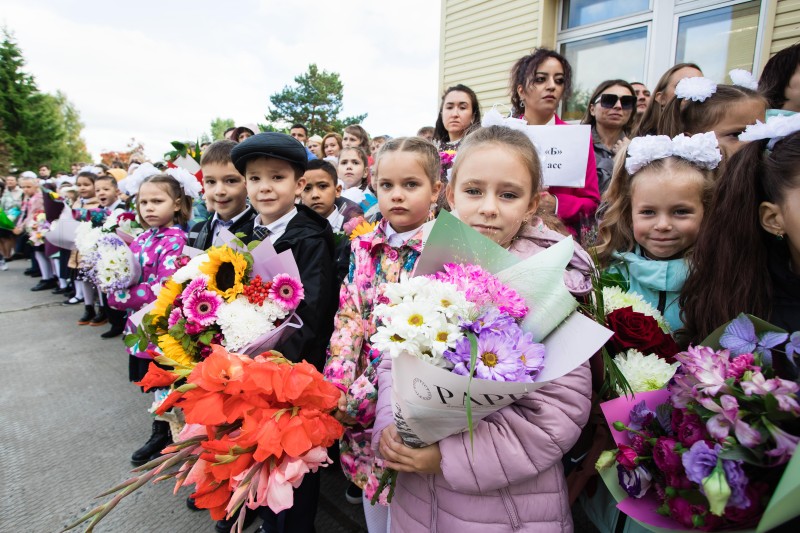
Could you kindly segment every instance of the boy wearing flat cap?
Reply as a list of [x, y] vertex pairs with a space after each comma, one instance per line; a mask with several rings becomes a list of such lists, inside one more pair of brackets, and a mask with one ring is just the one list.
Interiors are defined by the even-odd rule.
[[[295, 203], [306, 185], [303, 176], [307, 166], [307, 151], [300, 142], [288, 135], [272, 132], [258, 133], [237, 144], [231, 151], [231, 160], [238, 171], [245, 176], [250, 204], [257, 214], [254, 220], [253, 240], [270, 240], [278, 253], [289, 249], [295, 258], [304, 288], [305, 296], [297, 311], [304, 325], [275, 349], [292, 361], [306, 360], [322, 372], [325, 361], [326, 351], [333, 329], [333, 319], [338, 306], [338, 292], [333, 233], [327, 220], [308, 207]], [[294, 493], [294, 506], [277, 516], [266, 508], [260, 510], [265, 519], [262, 530], [266, 532], [304, 533], [314, 531], [314, 522], [319, 492], [319, 474], [308, 473]]]

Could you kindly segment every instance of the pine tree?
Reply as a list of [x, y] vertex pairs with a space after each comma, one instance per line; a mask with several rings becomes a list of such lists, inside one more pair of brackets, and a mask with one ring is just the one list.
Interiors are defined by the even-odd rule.
[[224, 138], [224, 133], [227, 129], [235, 127], [235, 123], [233, 119], [229, 118], [224, 119], [219, 116], [211, 121], [210, 127], [211, 131], [211, 139], [214, 141], [219, 140]]
[[331, 131], [341, 132], [347, 125], [361, 123], [368, 116], [365, 114], [339, 119], [343, 97], [343, 86], [338, 73], [319, 70], [316, 64], [310, 64], [307, 72], [294, 78], [295, 86], [285, 86], [281, 91], [270, 96], [270, 101], [273, 107], [269, 109], [266, 118], [271, 123], [303, 123], [308, 129], [310, 135], [317, 134], [323, 135]]
[[0, 142], [4, 144], [9, 152], [10, 166], [18, 170], [34, 169], [41, 164], [53, 164], [64, 150], [67, 134], [57, 97], [39, 91], [33, 76], [24, 71], [24, 59], [18, 46], [10, 32], [4, 28], [2, 41], [0, 45], [0, 121], [4, 126], [0, 132]]

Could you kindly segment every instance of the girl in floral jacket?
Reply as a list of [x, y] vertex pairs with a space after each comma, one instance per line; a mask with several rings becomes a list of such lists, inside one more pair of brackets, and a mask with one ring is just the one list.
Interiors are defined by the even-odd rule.
[[[159, 288], [177, 269], [176, 260], [181, 256], [186, 240], [185, 228], [191, 214], [191, 198], [187, 197], [178, 181], [170, 175], [160, 174], [147, 178], [140, 186], [137, 197], [137, 209], [141, 225], [148, 229], [137, 237], [130, 245], [131, 251], [142, 268], [139, 282], [126, 289], [109, 294], [109, 305], [113, 308], [133, 313], [155, 300]], [[157, 419], [153, 423], [152, 434], [147, 443], [132, 455], [131, 460], [134, 465], [143, 464], [159, 454], [162, 448], [170, 443], [169, 423]], [[142, 380], [153, 357], [147, 353], [147, 347], [129, 346], [129, 379], [134, 382]], [[135, 329], [129, 319], [125, 332], [130, 332]], [[160, 391], [156, 391], [156, 400], [159, 400]]]
[[[347, 426], [340, 444], [341, 463], [347, 477], [363, 490], [364, 508], [370, 533], [385, 532], [388, 526], [388, 508], [379, 505], [371, 506], [369, 502], [375, 491], [382, 472], [382, 462], [374, 458], [371, 441], [377, 395], [377, 368], [382, 355], [370, 345], [369, 338], [377, 331], [371, 313], [379, 299], [381, 284], [395, 282], [412, 274], [421, 251], [423, 226], [431, 217], [431, 208], [439, 193], [439, 157], [433, 145], [420, 138], [400, 138], [391, 140], [384, 145], [375, 164], [378, 202], [383, 219], [375, 231], [358, 237], [352, 242], [350, 269], [341, 290], [339, 309], [335, 319], [335, 331], [331, 339], [325, 373], [326, 378], [338, 386], [342, 392], [337, 418]], [[385, 494], [381, 499], [385, 506]]]

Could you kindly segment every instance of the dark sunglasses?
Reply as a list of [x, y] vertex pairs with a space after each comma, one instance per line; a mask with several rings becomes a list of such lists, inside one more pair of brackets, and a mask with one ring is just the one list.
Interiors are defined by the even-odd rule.
[[614, 107], [618, 101], [619, 101], [623, 110], [628, 110], [633, 108], [637, 100], [635, 96], [629, 95], [620, 96], [613, 94], [601, 94], [594, 103], [600, 103], [601, 107], [609, 109]]

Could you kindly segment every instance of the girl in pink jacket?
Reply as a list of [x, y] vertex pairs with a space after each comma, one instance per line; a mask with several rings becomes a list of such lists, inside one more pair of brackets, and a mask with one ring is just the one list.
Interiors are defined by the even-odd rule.
[[[181, 256], [186, 240], [186, 233], [182, 228], [187, 224], [191, 211], [192, 199], [186, 195], [179, 181], [167, 174], [158, 174], [145, 179], [139, 188], [136, 199], [139, 221], [147, 230], [138, 236], [130, 245], [131, 251], [141, 267], [141, 276], [137, 283], [126, 289], [116, 291], [109, 295], [109, 304], [112, 308], [133, 313], [155, 300], [161, 286], [179, 268], [175, 261]], [[136, 467], [158, 456], [163, 448], [171, 442], [168, 423], [162, 420], [154, 420], [150, 439], [131, 456], [131, 461]], [[133, 383], [142, 380], [152, 359], [146, 346], [128, 346], [129, 356], [129, 378]], [[135, 329], [129, 319], [125, 333], [132, 333]], [[161, 391], [155, 391], [156, 401], [160, 399]]]
[[[468, 433], [453, 435], [425, 448], [416, 449], [404, 446], [394, 426], [391, 403], [391, 360], [385, 357], [380, 364], [377, 411], [372, 445], [388, 466], [400, 472], [390, 509], [392, 531], [407, 533], [424, 532], [488, 533], [514, 531], [557, 532], [572, 531], [572, 523], [561, 459], [577, 440], [590, 411], [591, 379], [588, 363], [489, 416], [475, 425], [473, 450]], [[477, 131], [465, 139], [455, 163], [446, 196], [455, 214], [464, 222], [520, 257], [532, 256], [564, 237], [548, 228], [536, 217], [541, 183], [541, 167], [531, 142], [523, 133], [494, 125]], [[574, 295], [586, 295], [591, 288], [592, 263], [588, 254], [576, 246], [576, 251], [564, 276], [567, 287]]]

